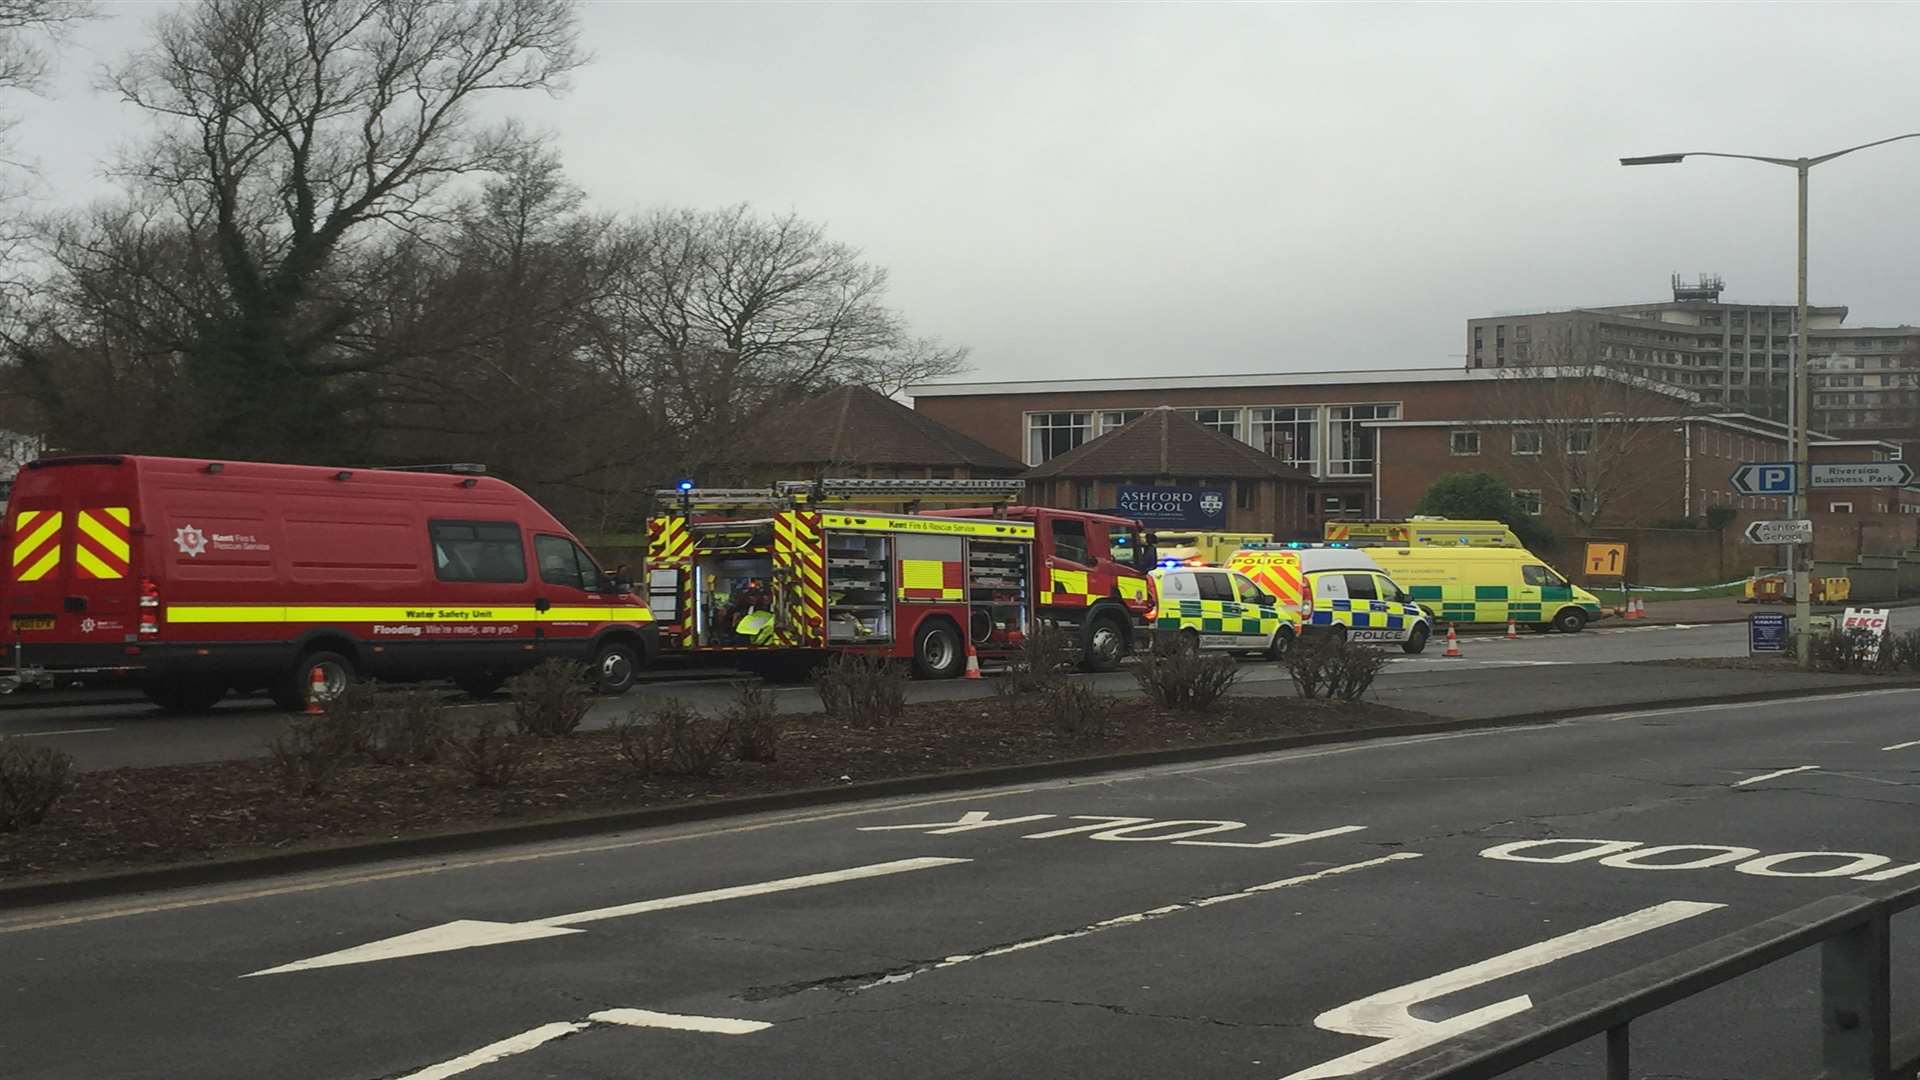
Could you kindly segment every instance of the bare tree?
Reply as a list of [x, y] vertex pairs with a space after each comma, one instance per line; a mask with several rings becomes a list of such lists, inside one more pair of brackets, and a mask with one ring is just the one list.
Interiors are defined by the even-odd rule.
[[[129, 313], [124, 330], [155, 348], [184, 325], [184, 340], [174, 342], [198, 408], [181, 445], [300, 458], [325, 455], [340, 442], [339, 412], [354, 403], [352, 391], [387, 355], [342, 347], [342, 337], [385, 290], [382, 245], [445, 208], [445, 185], [462, 175], [499, 170], [526, 152], [533, 139], [511, 125], [484, 128], [471, 114], [476, 101], [496, 91], [557, 89], [577, 62], [575, 12], [569, 0], [202, 0], [158, 17], [153, 45], [111, 73], [110, 87], [157, 118], [161, 129], [120, 171], [136, 190], [135, 208], [183, 236], [193, 262], [207, 271], [204, 285], [189, 292], [169, 288], [155, 275], [141, 275], [166, 300], [157, 310]], [[68, 277], [140, 272], [117, 248], [113, 231], [70, 226], [55, 252]]]
[[1495, 416], [1511, 421], [1512, 455], [1516, 487], [1539, 489], [1543, 502], [1579, 530], [1630, 519], [1633, 495], [1651, 482], [1658, 466], [1644, 450], [1679, 418], [1700, 411], [1698, 396], [1626, 372], [1624, 366], [1607, 357], [1590, 330], [1576, 322], [1549, 329], [1534, 345], [1534, 358], [1530, 366], [1501, 370], [1491, 402]]
[[645, 398], [655, 430], [679, 430], [685, 439], [678, 457], [692, 469], [721, 461], [745, 439], [777, 436], [777, 419], [766, 410], [833, 385], [855, 381], [889, 393], [916, 381], [964, 370], [966, 350], [910, 335], [901, 316], [883, 304], [888, 274], [846, 245], [828, 239], [820, 227], [792, 215], [765, 217], [738, 206], [712, 212], [660, 211], [631, 226], [625, 239], [628, 272], [610, 315], [610, 341], [617, 341], [618, 367]]

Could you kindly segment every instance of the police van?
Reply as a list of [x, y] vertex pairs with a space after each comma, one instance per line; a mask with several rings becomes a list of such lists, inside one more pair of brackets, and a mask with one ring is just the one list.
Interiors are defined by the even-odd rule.
[[1433, 615], [1397, 584], [1368, 552], [1340, 545], [1289, 544], [1241, 549], [1229, 560], [1228, 569], [1245, 576], [1276, 598], [1283, 611], [1290, 613], [1294, 632], [1320, 633], [1355, 641], [1399, 644], [1409, 655], [1421, 653], [1432, 635]]
[[1156, 633], [1181, 635], [1181, 639], [1204, 650], [1258, 653], [1277, 660], [1297, 636], [1300, 617], [1296, 610], [1282, 605], [1279, 599], [1239, 571], [1218, 567], [1174, 565], [1153, 570], [1158, 592], [1155, 626]]

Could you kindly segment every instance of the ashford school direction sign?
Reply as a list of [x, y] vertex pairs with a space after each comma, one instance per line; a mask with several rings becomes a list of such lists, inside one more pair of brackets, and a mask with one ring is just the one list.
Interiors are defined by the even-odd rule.
[[1776, 519], [1772, 520], [1757, 520], [1749, 524], [1743, 532], [1748, 543], [1763, 545], [1806, 544], [1813, 540], [1813, 522], [1807, 519]]

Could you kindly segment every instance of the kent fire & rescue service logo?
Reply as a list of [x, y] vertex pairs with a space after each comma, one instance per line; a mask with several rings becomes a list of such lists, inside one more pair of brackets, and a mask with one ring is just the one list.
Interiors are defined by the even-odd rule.
[[1224, 509], [1224, 501], [1217, 493], [1207, 492], [1200, 500], [1199, 504], [1202, 510], [1209, 515], [1217, 514]]
[[179, 551], [190, 558], [194, 558], [207, 551], [207, 537], [203, 532], [189, 524], [176, 530], [174, 539]]

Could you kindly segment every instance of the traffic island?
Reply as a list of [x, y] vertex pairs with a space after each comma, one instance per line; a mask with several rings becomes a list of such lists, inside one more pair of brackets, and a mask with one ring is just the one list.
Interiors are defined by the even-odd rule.
[[[907, 705], [898, 720], [873, 728], [814, 713], [783, 718], [772, 762], [720, 761], [709, 776], [642, 774], [623, 751], [619, 731], [602, 730], [544, 739], [518, 736], [526, 750], [507, 784], [482, 788], [468, 763], [444, 751], [431, 760], [382, 763], [357, 755], [324, 780], [317, 794], [289, 795], [273, 761], [256, 759], [192, 765], [116, 769], [80, 774], [43, 823], [0, 836], [0, 906], [465, 848], [855, 798], [1082, 773], [1420, 728], [1435, 718], [1383, 705], [1261, 697], [1225, 697], [1214, 712], [1186, 713], [1158, 709], [1128, 696], [1094, 721], [1063, 731], [1038, 716], [1031, 703], [984, 699]], [[56, 882], [72, 886], [64, 891], [18, 888]], [[180, 868], [184, 874], [153, 875], [158, 868]]]

